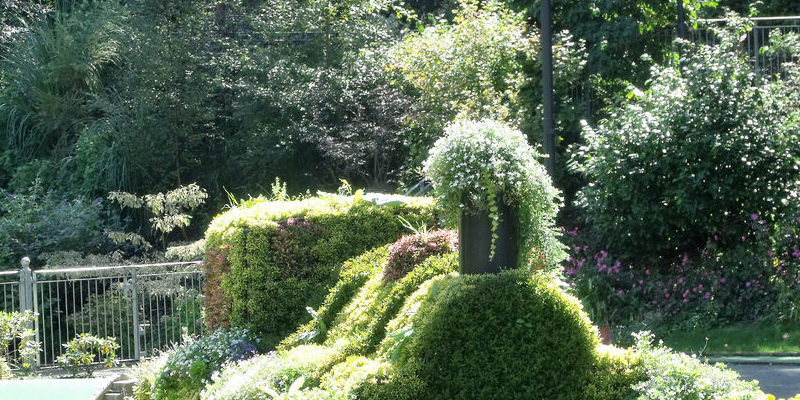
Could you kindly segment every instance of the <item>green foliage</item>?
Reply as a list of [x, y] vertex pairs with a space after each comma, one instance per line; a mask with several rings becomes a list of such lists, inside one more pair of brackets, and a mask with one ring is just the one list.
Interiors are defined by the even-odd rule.
[[642, 359], [639, 353], [631, 349], [623, 349], [610, 346], [598, 345], [596, 352], [596, 358], [588, 384], [586, 385], [585, 396], [586, 400], [610, 400], [635, 399], [637, 394], [632, 387], [644, 380], [645, 376]]
[[[230, 272], [221, 278], [221, 289], [230, 300], [230, 326], [247, 327], [264, 338], [264, 348], [270, 348], [309, 319], [305, 306], [318, 307], [330, 287], [336, 282], [342, 262], [371, 248], [391, 242], [401, 236], [404, 229], [397, 216], [403, 216], [417, 224], [435, 225], [436, 206], [431, 199], [399, 197], [401, 202], [380, 206], [363, 198], [359, 192], [354, 197], [326, 196], [294, 201], [259, 202], [248, 208], [235, 208], [217, 217], [207, 232], [207, 251], [229, 245], [227, 257], [218, 261], [229, 263]], [[222, 323], [227, 318], [219, 313], [210, 320]], [[219, 311], [206, 309], [207, 316]], [[210, 265], [206, 268], [229, 268]]]
[[137, 381], [134, 385], [133, 392], [135, 400], [152, 400], [151, 393], [153, 384], [166, 364], [168, 359], [175, 350], [174, 348], [158, 353], [155, 357], [141, 360], [131, 371], [132, 375]]
[[397, 363], [398, 373], [413, 375], [425, 383], [425, 394], [419, 398], [525, 398], [548, 398], [579, 399], [590, 375], [597, 338], [596, 333], [576, 299], [564, 293], [548, 278], [530, 275], [528, 271], [509, 271], [496, 275], [484, 275], [447, 277], [433, 284], [413, 319], [414, 333]]
[[511, 12], [497, 2], [490, 2], [481, 8], [476, 1], [462, 1], [456, 12], [453, 23], [444, 22], [424, 28], [421, 32], [409, 35], [392, 47], [389, 53], [389, 68], [398, 74], [408, 84], [420, 92], [419, 101], [425, 111], [421, 112], [414, 123], [420, 126], [434, 124], [439, 127], [455, 118], [490, 118], [517, 123], [526, 110], [519, 98], [519, 92], [528, 79], [523, 72], [523, 64], [519, 61], [534, 58], [538, 51], [536, 37], [526, 31], [522, 16]]
[[213, 372], [217, 371], [227, 362], [237, 361], [252, 357], [255, 353], [255, 346], [258, 341], [247, 330], [236, 329], [232, 330], [218, 330], [195, 341], [190, 341], [171, 352], [153, 382], [151, 396], [153, 400], [176, 400], [196, 397], [210, 379]]
[[294, 383], [300, 380], [307, 386], [318, 386], [321, 375], [321, 366], [328, 365], [342, 359], [335, 351], [318, 345], [303, 345], [287, 351], [280, 351], [275, 354], [262, 355], [228, 365], [218, 375], [213, 378], [213, 382], [203, 391], [202, 396], [203, 400], [230, 400], [246, 398], [268, 398], [266, 388], [271, 392], [287, 392]]
[[[444, 127], [455, 119], [495, 119], [520, 129], [535, 142], [541, 137], [541, 71], [538, 31], [524, 22], [523, 16], [513, 12], [500, 2], [479, 2], [467, 0], [459, 1], [452, 21], [440, 20], [435, 24], [420, 29], [418, 33], [410, 33], [387, 50], [387, 67], [396, 77], [396, 83], [415, 96], [407, 118], [412, 129], [407, 135], [409, 150], [408, 168], [417, 168], [427, 156], [428, 150], [436, 139], [441, 136]], [[559, 117], [560, 125], [568, 124], [577, 117], [568, 111], [574, 108], [568, 97], [579, 82], [585, 60], [582, 42], [574, 40], [567, 31], [555, 35], [554, 54], [558, 98], [563, 100], [564, 118]]]
[[36, 320], [36, 314], [26, 311], [22, 313], [16, 312], [9, 313], [0, 311], [0, 351], [3, 355], [0, 359], [0, 379], [4, 379], [12, 377], [11, 368], [19, 369], [23, 371], [31, 371], [33, 368], [40, 350], [40, 343], [35, 340], [35, 333], [33, 329], [33, 325]]
[[499, 224], [498, 208], [501, 203], [518, 208], [520, 232], [520, 266], [530, 267], [542, 260], [549, 267], [554, 267], [565, 258], [562, 245], [558, 242], [554, 219], [558, 211], [560, 198], [544, 168], [536, 159], [538, 155], [520, 132], [496, 121], [486, 120], [479, 122], [460, 120], [448, 127], [446, 136], [438, 140], [425, 163], [425, 174], [430, 179], [450, 222], [455, 224], [461, 212], [471, 214], [487, 211], [492, 221], [492, 255], [496, 238], [495, 232]]
[[739, 379], [739, 375], [720, 364], [714, 366], [706, 364], [694, 357], [679, 353], [673, 353], [670, 349], [653, 344], [653, 336], [647, 332], [643, 332], [637, 339], [636, 349], [641, 355], [643, 362], [646, 379], [633, 387], [639, 395], [637, 399], [652, 400], [668, 398], [676, 398], [694, 400], [714, 398], [751, 399], [763, 399], [765, 395], [758, 388], [757, 382], [746, 382]]
[[99, 338], [92, 335], [83, 333], [78, 335], [73, 339], [62, 345], [65, 349], [64, 353], [56, 359], [57, 363], [63, 368], [70, 370], [74, 377], [81, 369], [85, 372], [87, 377], [91, 377], [94, 371], [96, 361], [100, 361], [106, 367], [112, 367], [117, 359], [116, 350], [120, 348], [114, 337]]
[[669, 65], [654, 71], [654, 77], [647, 92], [633, 91], [630, 101], [595, 128], [585, 127], [586, 144], [575, 150], [573, 161], [589, 183], [583, 189], [581, 203], [594, 233], [605, 239], [611, 250], [642, 260], [675, 259], [682, 253], [694, 254], [716, 234], [725, 242], [734, 243], [747, 233], [747, 218], [752, 212], [770, 220], [783, 216], [791, 204], [796, 202], [798, 160], [800, 156], [796, 111], [788, 103], [790, 90], [780, 82], [771, 82], [754, 76], [750, 63], [738, 50], [737, 35], [720, 31], [720, 45], [687, 44], [682, 56]]
[[[108, 199], [119, 204], [122, 208], [139, 209], [146, 209], [151, 216], [149, 220], [152, 230], [160, 236], [162, 247], [166, 251], [166, 236], [179, 227], [185, 233], [184, 229], [188, 227], [193, 217], [188, 213], [203, 205], [208, 195], [206, 191], [194, 183], [189, 185], [179, 187], [164, 193], [151, 194], [140, 196], [125, 192], [112, 192], [108, 193]], [[129, 234], [116, 234], [117, 239], [131, 239]], [[134, 241], [141, 242], [136, 240], [134, 235]]]
[[11, 193], [0, 188], [0, 269], [15, 268], [23, 256], [30, 256], [35, 264], [39, 261], [38, 257], [44, 253], [59, 251], [76, 251], [85, 255], [90, 252], [102, 251], [107, 243], [103, 237], [104, 222], [103, 218], [104, 214], [99, 200], [91, 202], [77, 198], [66, 199], [57, 193], [45, 191], [41, 186], [36, 185], [27, 191]]

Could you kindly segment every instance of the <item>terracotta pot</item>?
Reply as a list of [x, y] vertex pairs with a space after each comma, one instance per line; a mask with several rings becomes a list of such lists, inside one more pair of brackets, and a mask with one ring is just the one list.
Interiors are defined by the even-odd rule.
[[611, 327], [608, 325], [604, 325], [599, 329], [601, 343], [604, 344], [608, 345], [612, 344], [613, 340]]

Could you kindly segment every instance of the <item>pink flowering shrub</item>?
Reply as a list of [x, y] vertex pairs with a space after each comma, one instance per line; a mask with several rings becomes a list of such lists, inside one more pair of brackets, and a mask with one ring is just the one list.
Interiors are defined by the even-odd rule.
[[745, 235], [725, 241], [717, 234], [695, 253], [685, 253], [673, 259], [650, 263], [621, 260], [588, 240], [578, 228], [565, 235], [570, 243], [570, 257], [564, 268], [565, 278], [597, 324], [626, 324], [632, 321], [644, 321], [671, 326], [685, 324], [695, 327], [699, 324], [712, 325], [740, 321], [767, 320], [789, 322], [800, 322], [800, 219], [791, 219], [777, 223], [769, 223], [753, 213], [749, 218], [749, 230]]
[[403, 236], [389, 248], [387, 260], [383, 270], [383, 279], [396, 281], [401, 279], [416, 266], [429, 257], [444, 254], [455, 251], [458, 245], [458, 238], [455, 232], [448, 230], [435, 230], [433, 231], [420, 233]]

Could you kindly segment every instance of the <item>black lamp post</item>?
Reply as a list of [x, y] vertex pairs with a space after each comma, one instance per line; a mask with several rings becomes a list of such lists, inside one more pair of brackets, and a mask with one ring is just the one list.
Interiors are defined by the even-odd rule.
[[542, 64], [543, 112], [544, 110], [543, 121], [544, 148], [548, 158], [546, 162], [546, 168], [551, 177], [554, 177], [555, 171], [555, 140], [554, 117], [553, 72], [552, 35], [552, 15], [551, 0], [542, 0], [540, 20], [541, 30]]

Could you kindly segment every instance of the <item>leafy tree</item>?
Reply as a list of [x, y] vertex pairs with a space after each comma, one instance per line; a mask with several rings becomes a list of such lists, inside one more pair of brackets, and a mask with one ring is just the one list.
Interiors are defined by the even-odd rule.
[[747, 31], [741, 25], [735, 33], [718, 32], [720, 45], [687, 44], [683, 56], [656, 70], [647, 91], [635, 91], [630, 100], [593, 128], [585, 127], [586, 144], [577, 149], [574, 161], [589, 183], [582, 190], [582, 202], [587, 220], [598, 237], [602, 237], [609, 249], [637, 259], [668, 260], [686, 253], [694, 254], [710, 239], [736, 244], [749, 230], [748, 223], [752, 218], [780, 219], [796, 202], [800, 159], [795, 90], [787, 81], [772, 81], [755, 75], [750, 62], [740, 50], [737, 39]]

